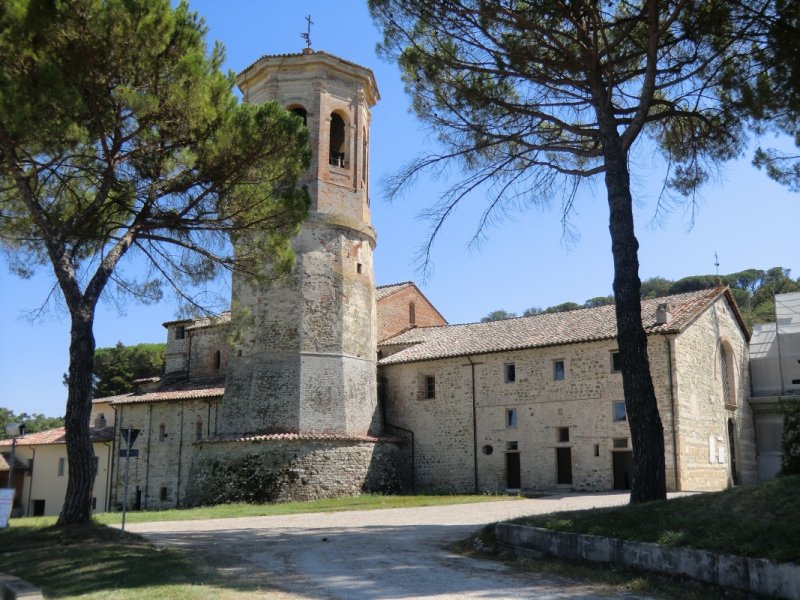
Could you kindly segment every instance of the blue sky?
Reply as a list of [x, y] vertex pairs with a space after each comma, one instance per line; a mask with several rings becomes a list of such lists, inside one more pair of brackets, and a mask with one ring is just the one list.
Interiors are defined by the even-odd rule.
[[[189, 3], [207, 20], [210, 40], [220, 40], [227, 49], [227, 67], [238, 72], [263, 55], [296, 52], [303, 47], [304, 16], [312, 14], [312, 46], [373, 69], [382, 98], [373, 111], [371, 166], [373, 224], [379, 235], [375, 258], [377, 284], [419, 279], [415, 255], [428, 236], [429, 224], [417, 215], [436, 201], [446, 182], [422, 177], [400, 202], [387, 203], [380, 181], [434, 141], [410, 112], [397, 66], [378, 59], [374, 48], [380, 38], [363, 1], [196, 0]], [[476, 321], [499, 307], [518, 313], [531, 306], [545, 307], [567, 301], [582, 302], [591, 297], [610, 294], [613, 275], [603, 180], [590, 183], [577, 199], [571, 223], [578, 237], [567, 244], [563, 235], [558, 198], [550, 209], [538, 208], [511, 215], [488, 229], [481, 245], [469, 247], [486, 199], [481, 194], [468, 199], [448, 223], [433, 248], [434, 269], [428, 279], [420, 284], [423, 291], [451, 323]], [[715, 182], [703, 189], [696, 215], [680, 206], [654, 224], [656, 201], [664, 178], [663, 166], [646, 142], [636, 148], [631, 158], [642, 278], [661, 276], [671, 279], [715, 272], [715, 252], [719, 256], [720, 274], [750, 268], [787, 267], [800, 277], [800, 252], [797, 244], [800, 198], [767, 179], [746, 157], [722, 168]], [[0, 266], [0, 333], [0, 404], [17, 412], [40, 412], [52, 416], [63, 415], [67, 392], [61, 381], [68, 364], [69, 320], [60, 303], [51, 301], [32, 321], [28, 316], [46, 303], [54, 282], [45, 270], [32, 280], [19, 280], [4, 265]], [[167, 301], [155, 306], [101, 304], [94, 329], [98, 346], [165, 341], [162, 323], [174, 317], [175, 305]]]

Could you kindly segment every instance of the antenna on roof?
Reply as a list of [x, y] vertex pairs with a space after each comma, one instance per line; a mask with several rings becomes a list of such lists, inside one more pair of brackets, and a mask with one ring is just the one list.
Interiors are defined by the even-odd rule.
[[309, 13], [305, 19], [307, 22], [307, 31], [299, 34], [306, 42], [306, 47], [310, 49], [311, 47], [311, 40], [310, 38], [311, 26], [313, 22]]
[[716, 275], [719, 276], [719, 266], [720, 266], [717, 252], [715, 251], [714, 255], [715, 257], [715, 263], [714, 263], [716, 270]]

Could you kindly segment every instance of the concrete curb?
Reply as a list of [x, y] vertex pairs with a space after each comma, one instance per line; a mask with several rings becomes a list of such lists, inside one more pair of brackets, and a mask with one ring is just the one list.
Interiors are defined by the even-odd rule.
[[800, 600], [800, 566], [792, 563], [777, 563], [764, 559], [756, 559], [715, 553], [703, 550], [667, 546], [588, 535], [553, 531], [546, 529], [500, 522], [495, 528], [498, 541], [511, 546], [519, 557], [531, 557], [545, 555], [563, 558], [622, 564], [634, 568], [672, 575], [677, 574], [708, 583], [791, 600]]
[[17, 577], [8, 574], [0, 573], [0, 600], [15, 600], [19, 599], [30, 600], [43, 600], [44, 597], [39, 589], [36, 588], [31, 584]]

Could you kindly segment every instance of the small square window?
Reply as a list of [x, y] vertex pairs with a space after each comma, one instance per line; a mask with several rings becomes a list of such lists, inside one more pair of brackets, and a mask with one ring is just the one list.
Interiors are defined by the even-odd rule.
[[431, 375], [425, 377], [425, 384], [424, 395], [425, 399], [435, 399], [436, 395], [436, 389], [435, 376]]
[[621, 372], [621, 359], [619, 351], [612, 351], [611, 354], [611, 372]]
[[516, 441], [510, 441], [506, 443], [506, 450], [511, 452], [518, 451], [518, 442]]
[[616, 422], [627, 421], [627, 416], [625, 402], [621, 401], [619, 402], [613, 402], [613, 420]]
[[516, 409], [512, 408], [506, 410], [506, 428], [517, 428], [517, 413]]
[[565, 376], [564, 361], [562, 360], [557, 360], [553, 362], [554, 370], [554, 380], [564, 380]]
[[628, 448], [628, 439], [626, 438], [617, 438], [613, 439], [613, 448]]
[[504, 365], [505, 369], [505, 382], [509, 383], [511, 382], [515, 382], [515, 375], [516, 377], [515, 368], [515, 363], [508, 363]]
[[563, 443], [570, 441], [569, 427], [559, 427], [557, 431], [558, 435], [558, 442]]
[[175, 339], [177, 340], [181, 340], [185, 338], [185, 327], [183, 326], [177, 326], [175, 329]]

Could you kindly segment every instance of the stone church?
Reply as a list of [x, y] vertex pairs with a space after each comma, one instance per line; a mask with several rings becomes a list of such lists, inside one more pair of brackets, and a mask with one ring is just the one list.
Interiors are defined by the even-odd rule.
[[[296, 262], [290, 283], [257, 285], [234, 276], [231, 314], [165, 322], [167, 338], [166, 370], [162, 377], [139, 382], [136, 393], [94, 400], [96, 425], [113, 426], [117, 445], [125, 428], [138, 429], [137, 458], [131, 459], [127, 500], [130, 507], [148, 509], [237, 501], [278, 501], [374, 492], [420, 491], [591, 490], [628, 489], [631, 483], [631, 449], [618, 358], [614, 309], [610, 306], [485, 323], [450, 325], [412, 282], [376, 287], [372, 268], [376, 234], [371, 225], [369, 194], [370, 108], [380, 99], [372, 71], [327, 53], [308, 49], [301, 53], [261, 57], [237, 77], [246, 102], [275, 100], [307, 122], [314, 159], [303, 181], [312, 196], [311, 214], [294, 241]], [[664, 432], [669, 490], [714, 490], [755, 480], [756, 463], [753, 418], [748, 402], [748, 334], [729, 290], [718, 288], [642, 302], [651, 366]], [[113, 463], [97, 477], [108, 481], [110, 507], [123, 505], [125, 460], [115, 451]]]

